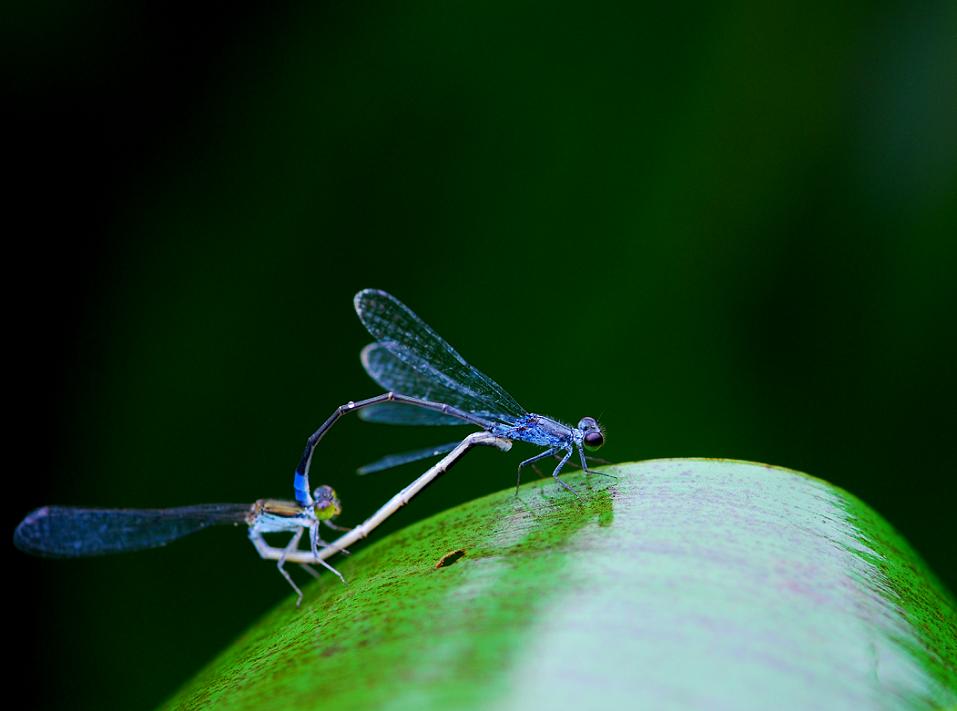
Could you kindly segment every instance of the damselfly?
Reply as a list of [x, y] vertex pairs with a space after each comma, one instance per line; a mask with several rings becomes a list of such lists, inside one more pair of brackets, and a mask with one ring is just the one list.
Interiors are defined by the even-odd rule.
[[[564, 488], [575, 493], [558, 475], [574, 452], [578, 452], [583, 470], [589, 473], [585, 452], [599, 449], [604, 443], [604, 434], [594, 417], [583, 417], [575, 428], [548, 417], [526, 411], [501, 386], [471, 365], [430, 327], [398, 299], [381, 290], [366, 289], [355, 294], [354, 303], [359, 319], [377, 341], [363, 348], [361, 355], [362, 365], [373, 380], [389, 392], [357, 402], [351, 401], [337, 408], [309, 439], [295, 475], [294, 484], [297, 500], [304, 504], [309, 502], [309, 469], [316, 446], [329, 429], [347, 412], [360, 411], [360, 417], [368, 421], [407, 425], [475, 425], [497, 437], [539, 445], [545, 450], [518, 464], [517, 485], [520, 481], [522, 468], [544, 458], [562, 456], [552, 475]], [[363, 468], [364, 473], [450, 451], [458, 443], [452, 443], [387, 457]]]
[[[512, 443], [482, 431], [468, 436], [441, 460], [393, 497], [374, 514], [360, 525], [350, 529], [335, 525], [332, 520], [341, 513], [341, 503], [330, 486], [319, 486], [311, 495], [311, 505], [303, 506], [295, 502], [264, 499], [251, 504], [207, 504], [161, 509], [103, 509], [50, 506], [37, 509], [25, 517], [14, 533], [15, 546], [28, 553], [53, 558], [73, 558], [128, 552], [158, 547], [200, 530], [216, 525], [247, 525], [249, 537], [262, 559], [276, 560], [279, 571], [297, 594], [297, 608], [302, 600], [303, 594], [284, 567], [285, 562], [297, 563], [314, 576], [318, 575], [309, 564], [323, 565], [345, 582], [343, 576], [325, 561], [363, 538], [452, 466], [473, 446], [494, 446], [507, 452]], [[291, 532], [293, 536], [285, 547], [270, 546], [264, 539], [264, 534]], [[322, 540], [318, 534], [320, 524], [346, 533], [330, 544]], [[299, 549], [300, 538], [308, 530], [310, 538], [310, 550]]]

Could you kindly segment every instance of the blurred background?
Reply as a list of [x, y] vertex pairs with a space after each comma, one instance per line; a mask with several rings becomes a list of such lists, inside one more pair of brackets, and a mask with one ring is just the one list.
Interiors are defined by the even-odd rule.
[[[730, 457], [785, 465], [828, 480], [863, 498], [903, 533], [952, 592], [957, 586], [953, 451], [957, 288], [957, 5], [951, 2], [861, 4], [740, 2], [709, 7], [512, 3], [326, 3], [309, 8], [205, 9], [110, 2], [25, 4], [2, 27], [8, 171], [17, 186], [6, 195], [6, 304], [10, 431], [6, 560], [22, 682], [40, 708], [149, 708], [161, 702], [270, 607], [293, 602], [288, 586], [235, 529], [210, 530], [155, 552], [80, 561], [42, 561], [16, 553], [9, 541], [18, 519], [43, 503], [143, 507], [291, 496], [292, 472], [307, 437], [338, 404], [378, 393], [356, 358], [368, 337], [353, 314], [352, 294], [367, 285], [391, 290], [527, 408], [571, 422], [592, 414], [608, 427], [604, 456], [614, 461], [683, 456]], [[448, 441], [449, 434], [345, 421], [316, 456], [314, 481], [334, 484], [346, 505], [341, 523], [356, 524], [418, 473], [419, 466], [359, 479], [353, 468], [388, 452]], [[390, 530], [511, 484], [516, 463], [534, 450], [520, 444], [510, 456], [478, 451], [387, 525]]]

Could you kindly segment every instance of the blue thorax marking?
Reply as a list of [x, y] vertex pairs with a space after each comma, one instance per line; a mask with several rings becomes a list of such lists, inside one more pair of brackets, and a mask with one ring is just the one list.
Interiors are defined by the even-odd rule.
[[515, 440], [543, 446], [567, 446], [576, 442], [575, 429], [549, 417], [528, 413], [512, 424], [496, 424], [488, 430], [493, 434]]

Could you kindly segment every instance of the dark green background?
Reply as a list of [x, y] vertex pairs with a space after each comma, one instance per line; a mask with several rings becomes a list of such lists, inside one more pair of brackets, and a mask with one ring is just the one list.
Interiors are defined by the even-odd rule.
[[[29, 509], [47, 503], [116, 506], [159, 506], [291, 496], [291, 474], [307, 435], [341, 402], [378, 393], [359, 367], [357, 352], [368, 339], [351, 310], [354, 291], [367, 285], [391, 290], [528, 408], [572, 422], [589, 413], [606, 424], [612, 461], [681, 456], [735, 457], [791, 467], [831, 480], [874, 506], [912, 542], [952, 591], [957, 587], [953, 485], [957, 200], [957, 12], [953, 3], [721, 3], [719, 7], [409, 2], [373, 5], [330, 3], [311, 10], [208, 11], [130, 6], [35, 6], [4, 24], [14, 194], [7, 265], [13, 415], [8, 533]], [[28, 691], [41, 706], [148, 708], [165, 698], [262, 612], [292, 595], [271, 564], [258, 560], [241, 529], [206, 532], [163, 550], [99, 560], [56, 562], [27, 559], [8, 546], [8, 580]], [[415, 467], [360, 480], [351, 470], [385, 452], [449, 440], [448, 432], [401, 430], [345, 420], [316, 456], [315, 480], [335, 485], [347, 506], [342, 521], [354, 525], [414, 476]], [[514, 464], [535, 450], [519, 446], [508, 458], [480, 451], [389, 524], [392, 528], [513, 483]]]

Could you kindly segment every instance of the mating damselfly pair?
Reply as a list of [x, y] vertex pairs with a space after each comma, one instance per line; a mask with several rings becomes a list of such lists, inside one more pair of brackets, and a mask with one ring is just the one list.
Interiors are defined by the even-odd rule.
[[[253, 504], [210, 504], [163, 509], [100, 509], [69, 507], [45, 507], [34, 511], [19, 524], [13, 540], [25, 552], [52, 557], [81, 557], [153, 548], [212, 525], [245, 523], [256, 550], [263, 558], [276, 560], [280, 572], [298, 594], [297, 607], [303, 595], [284, 567], [285, 562], [298, 563], [315, 576], [310, 564], [319, 564], [346, 580], [325, 560], [365, 536], [439, 475], [450, 469], [471, 447], [482, 445], [508, 450], [514, 440], [541, 446], [543, 450], [518, 464], [518, 486], [523, 468], [547, 457], [560, 458], [551, 475], [566, 491], [577, 493], [558, 476], [576, 450], [583, 470], [589, 473], [585, 452], [599, 449], [605, 442], [602, 431], [595, 418], [583, 417], [576, 428], [525, 410], [497, 383], [471, 365], [403, 303], [384, 291], [367, 289], [356, 294], [354, 302], [359, 319], [376, 340], [361, 351], [361, 362], [371, 378], [388, 392], [363, 400], [351, 401], [337, 408], [309, 438], [294, 477], [295, 501], [261, 500]], [[362, 419], [373, 422], [408, 425], [473, 425], [480, 429], [460, 441], [386, 457], [360, 469], [362, 474], [442, 454], [447, 455], [353, 530], [340, 527], [332, 522], [342, 508], [331, 486], [309, 487], [309, 471], [316, 447], [341, 416], [356, 411]], [[269, 546], [263, 535], [282, 532], [294, 534], [284, 547]], [[346, 533], [328, 544], [319, 536], [320, 524]], [[308, 532], [309, 550], [298, 547], [304, 532]]]

